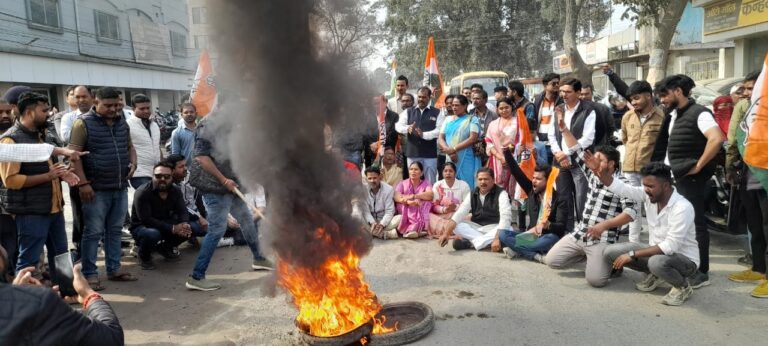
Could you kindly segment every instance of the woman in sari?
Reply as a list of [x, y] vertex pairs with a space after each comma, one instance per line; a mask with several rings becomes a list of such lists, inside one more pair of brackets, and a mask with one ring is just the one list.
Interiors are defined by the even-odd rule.
[[401, 181], [396, 188], [394, 199], [396, 203], [397, 212], [401, 215], [401, 220], [397, 230], [404, 238], [414, 239], [427, 234], [429, 223], [429, 212], [432, 206], [433, 194], [429, 181], [426, 181], [423, 176], [423, 165], [419, 162], [413, 162], [409, 167], [409, 179]]
[[503, 153], [503, 149], [515, 144], [518, 130], [517, 118], [513, 112], [514, 101], [508, 97], [498, 101], [497, 110], [500, 117], [490, 122], [485, 139], [487, 154], [489, 158], [489, 167], [493, 170], [495, 178], [495, 184], [505, 189], [509, 196], [515, 196], [516, 183], [507, 165]]
[[451, 217], [467, 195], [471, 194], [469, 186], [466, 182], [456, 179], [456, 164], [447, 161], [442, 173], [444, 178], [434, 184], [432, 189], [434, 197], [432, 208], [429, 217], [429, 234], [430, 238], [438, 238], [445, 231]]
[[480, 160], [473, 151], [473, 146], [477, 140], [481, 128], [477, 118], [468, 114], [467, 109], [469, 103], [467, 98], [462, 95], [457, 95], [453, 100], [453, 107], [455, 118], [450, 121], [445, 121], [439, 137], [438, 143], [443, 152], [447, 154], [447, 162], [453, 162], [456, 166], [457, 179], [465, 181], [469, 185], [470, 189], [474, 189], [475, 183], [474, 175], [481, 166]]
[[714, 117], [716, 122], [719, 126], [723, 135], [724, 140], [727, 140], [727, 135], [731, 116], [733, 112], [734, 106], [734, 102], [731, 96], [720, 96], [714, 99], [713, 105]]

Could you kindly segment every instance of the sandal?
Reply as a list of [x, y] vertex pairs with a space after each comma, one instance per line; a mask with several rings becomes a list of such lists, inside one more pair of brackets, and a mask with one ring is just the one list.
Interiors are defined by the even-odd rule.
[[87, 281], [91, 289], [95, 291], [101, 291], [105, 289], [105, 287], [100, 285], [100, 280], [97, 278], [93, 278], [91, 279], [87, 279]]
[[136, 281], [139, 279], [135, 277], [130, 273], [126, 272], [121, 272], [123, 273], [117, 273], [108, 275], [108, 280], [112, 281], [125, 282]]

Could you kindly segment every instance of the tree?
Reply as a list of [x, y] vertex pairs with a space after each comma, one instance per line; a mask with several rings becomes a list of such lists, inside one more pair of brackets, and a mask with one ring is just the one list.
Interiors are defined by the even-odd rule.
[[610, 16], [611, 11], [610, 4], [605, 0], [542, 0], [544, 8], [544, 15], [562, 24], [559, 29], [562, 34], [562, 47], [569, 60], [574, 75], [579, 79], [585, 82], [591, 82], [593, 66], [585, 63], [577, 48], [579, 43], [593, 38], [603, 27]]
[[627, 5], [627, 9], [621, 19], [629, 19], [637, 23], [637, 27], [652, 27], [656, 32], [652, 41], [652, 47], [649, 53], [649, 72], [646, 80], [652, 84], [662, 79], [666, 76], [666, 71], [668, 59], [668, 51], [675, 33], [677, 25], [680, 20], [688, 2], [687, 0], [613, 0], [618, 4]]
[[360, 69], [362, 61], [367, 57], [375, 44], [379, 43], [381, 39], [379, 26], [374, 15], [375, 9], [371, 0], [317, 0], [315, 4], [313, 15], [314, 22], [318, 29], [318, 34], [321, 44], [321, 53], [330, 59], [336, 59], [339, 63], [344, 64], [349, 68], [355, 68]]

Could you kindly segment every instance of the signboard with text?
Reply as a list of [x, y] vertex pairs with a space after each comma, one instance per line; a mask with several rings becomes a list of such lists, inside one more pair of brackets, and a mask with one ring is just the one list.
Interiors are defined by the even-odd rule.
[[705, 7], [704, 24], [704, 35], [707, 35], [761, 23], [768, 22], [768, 0], [732, 0]]

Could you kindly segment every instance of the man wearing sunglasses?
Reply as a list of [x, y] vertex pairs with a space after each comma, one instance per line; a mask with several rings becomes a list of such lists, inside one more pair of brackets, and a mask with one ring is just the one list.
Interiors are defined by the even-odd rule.
[[156, 250], [168, 261], [178, 261], [180, 256], [172, 251], [174, 247], [189, 239], [194, 233], [189, 221], [189, 216], [182, 193], [173, 183], [172, 175], [173, 165], [163, 161], [154, 166], [151, 184], [144, 184], [135, 191], [131, 215], [131, 232], [139, 249], [139, 257], [142, 270], [152, 270], [156, 268], [152, 258], [152, 253]]

